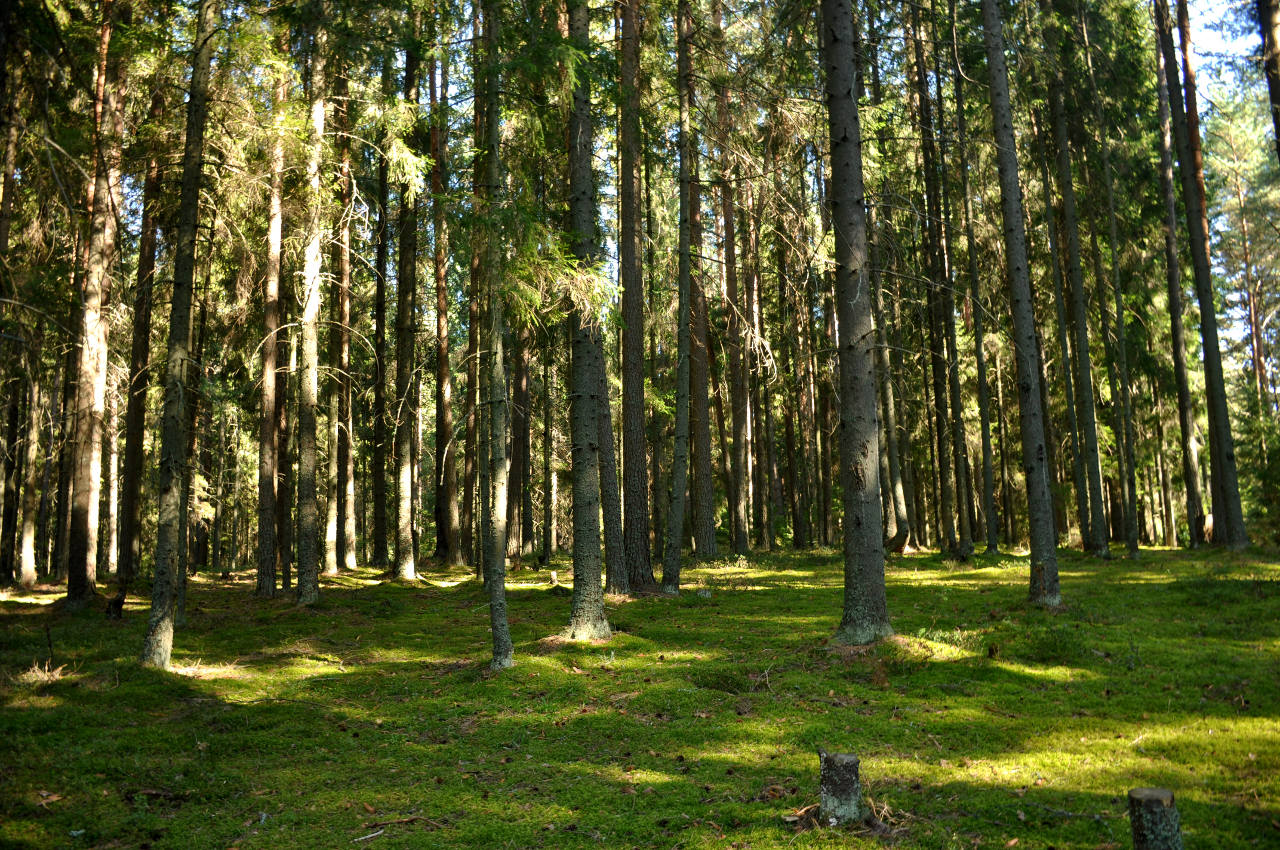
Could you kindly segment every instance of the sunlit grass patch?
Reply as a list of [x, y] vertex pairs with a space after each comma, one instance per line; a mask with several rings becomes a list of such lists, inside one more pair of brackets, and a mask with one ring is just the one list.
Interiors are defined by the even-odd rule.
[[[51, 612], [52, 589], [0, 603], [0, 764], [16, 767], [0, 774], [0, 843], [33, 846], [273, 847], [406, 846], [873, 847], [876, 837], [819, 829], [797, 832], [786, 818], [816, 799], [817, 747], [858, 752], [869, 793], [893, 823], [893, 846], [927, 848], [970, 846], [1071, 847], [1125, 846], [1124, 793], [1137, 785], [1168, 785], [1178, 795], [1188, 846], [1251, 847], [1280, 835], [1280, 649], [1274, 609], [1280, 567], [1258, 554], [1143, 552], [1142, 560], [1101, 562], [1062, 552], [1064, 609], [1050, 613], [1026, 607], [1026, 558], [982, 554], [965, 565], [922, 554], [890, 559], [887, 574], [895, 637], [867, 649], [829, 643], [840, 615], [841, 569], [834, 553], [782, 553], [690, 565], [681, 597], [609, 598], [614, 639], [597, 645], [554, 639], [568, 619], [568, 599], [551, 593], [548, 570], [516, 571], [508, 586], [518, 666], [497, 676], [488, 672], [487, 596], [467, 568], [433, 571], [407, 584], [366, 568], [325, 581], [321, 605], [301, 611], [289, 599], [253, 601], [250, 575], [192, 583], [189, 625], [178, 633], [173, 674], [135, 666], [146, 609], [132, 606], [123, 622]], [[42, 682], [22, 674], [60, 668]], [[562, 559], [555, 566], [563, 584], [572, 572]]]

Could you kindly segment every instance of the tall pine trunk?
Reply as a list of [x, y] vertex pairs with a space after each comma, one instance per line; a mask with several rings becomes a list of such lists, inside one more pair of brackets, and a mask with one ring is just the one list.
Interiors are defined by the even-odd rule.
[[[408, 183], [401, 183], [399, 189], [400, 200], [396, 306], [396, 384], [394, 418], [395, 430], [394, 462], [396, 470], [395, 533], [395, 572], [399, 579], [408, 581], [417, 578], [414, 527], [414, 434], [417, 424], [417, 376], [415, 359], [416, 313], [416, 270], [418, 243], [417, 199]], [[404, 99], [412, 113], [416, 115], [419, 97], [418, 77], [421, 60], [421, 47], [418, 41], [421, 28], [421, 13], [415, 10], [410, 43], [406, 48], [406, 62], [404, 74]]]
[[311, 605], [319, 599], [320, 560], [322, 556], [317, 474], [317, 417], [319, 402], [319, 344], [325, 199], [322, 190], [322, 176], [325, 146], [327, 75], [327, 37], [324, 20], [315, 23], [312, 49], [306, 179], [306, 205], [303, 234], [305, 239], [301, 302], [299, 364], [297, 497], [298, 501], [297, 580], [296, 596], [299, 605]]
[[186, 117], [186, 133], [182, 161], [182, 175], [175, 246], [174, 276], [161, 433], [158, 491], [158, 516], [151, 609], [140, 660], [144, 665], [168, 669], [172, 648], [180, 549], [181, 509], [186, 442], [187, 400], [185, 390], [192, 331], [191, 316], [195, 277], [196, 243], [210, 71], [217, 14], [217, 0], [201, 0], [197, 16]]
[[997, 0], [982, 0], [984, 35], [990, 81], [989, 91], [996, 147], [1013, 329], [1023, 453], [1023, 467], [1026, 480], [1031, 550], [1030, 587], [1029, 598], [1033, 604], [1055, 606], [1061, 603], [1056, 554], [1056, 540], [1039, 381], [1034, 305], [1027, 251], [1022, 194], [1019, 180], [1002, 24]]
[[860, 126], [854, 80], [855, 68], [853, 14], [851, 0], [823, 0], [821, 7], [821, 38], [829, 127], [831, 170], [831, 211], [835, 240], [835, 298], [839, 322], [838, 349], [840, 385], [839, 459], [843, 509], [844, 603], [836, 640], [845, 644], [867, 644], [891, 634], [884, 581], [884, 557], [880, 509], [875, 375], [873, 365], [874, 332], [867, 269], [867, 231], [864, 204]]

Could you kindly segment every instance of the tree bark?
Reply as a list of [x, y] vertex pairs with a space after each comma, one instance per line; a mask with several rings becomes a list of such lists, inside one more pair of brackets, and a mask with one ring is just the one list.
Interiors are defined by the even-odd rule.
[[1002, 27], [997, 0], [982, 0], [984, 36], [990, 79], [990, 94], [1000, 187], [1017, 375], [1024, 472], [1026, 479], [1031, 550], [1030, 602], [1053, 607], [1061, 603], [1056, 555], [1056, 543], [1039, 384], [1034, 306], [1027, 253], [1023, 205], [1019, 176]]
[[435, 451], [436, 467], [434, 476], [436, 540], [436, 555], [445, 565], [457, 565], [463, 562], [459, 541], [460, 516], [459, 512], [456, 461], [457, 451], [453, 425], [452, 396], [453, 392], [449, 337], [449, 302], [447, 277], [448, 241], [445, 220], [447, 200], [445, 193], [447, 153], [447, 111], [448, 77], [447, 58], [441, 58], [431, 63], [429, 88], [432, 112], [431, 141], [433, 167], [431, 172], [434, 283], [436, 323]]
[[33, 587], [37, 578], [37, 570], [35, 544], [39, 495], [38, 460], [39, 437], [44, 413], [44, 396], [42, 389], [40, 357], [38, 353], [42, 336], [37, 334], [27, 355], [28, 389], [28, 418], [23, 448], [23, 479], [21, 501], [21, 526], [20, 549], [16, 579], [18, 585], [25, 588]]
[[1051, 123], [1057, 149], [1057, 175], [1058, 189], [1062, 202], [1075, 335], [1074, 348], [1076, 359], [1076, 409], [1081, 435], [1081, 450], [1087, 477], [1090, 509], [1090, 535], [1085, 544], [1086, 550], [1099, 557], [1109, 557], [1102, 491], [1102, 486], [1087, 316], [1087, 305], [1082, 274], [1080, 241], [1063, 91], [1061, 40], [1060, 25], [1050, 0], [1040, 0], [1045, 40], [1051, 66], [1047, 69]]
[[[396, 469], [396, 503], [395, 561], [397, 578], [408, 581], [417, 578], [414, 538], [414, 432], [417, 421], [417, 373], [415, 368], [416, 304], [416, 268], [418, 244], [417, 199], [408, 183], [400, 183], [400, 200], [396, 306], [396, 392], [394, 461]], [[419, 98], [418, 77], [421, 59], [421, 46], [418, 42], [421, 25], [421, 12], [415, 10], [410, 44], [406, 48], [406, 62], [404, 74], [404, 99], [416, 115]]]
[[110, 272], [115, 259], [119, 213], [120, 147], [123, 142], [116, 114], [121, 107], [117, 87], [121, 82], [120, 58], [109, 54], [109, 46], [119, 10], [110, 2], [103, 3], [93, 109], [94, 127], [92, 193], [87, 258], [83, 279], [79, 361], [75, 401], [75, 437], [68, 551], [67, 607], [74, 610], [86, 607], [95, 595], [103, 426], [105, 405], [108, 320], [105, 311], [110, 299]]
[[1180, 278], [1181, 267], [1177, 241], [1177, 207], [1174, 184], [1172, 153], [1172, 138], [1168, 76], [1165, 65], [1166, 57], [1157, 35], [1156, 55], [1158, 75], [1160, 134], [1160, 181], [1164, 212], [1164, 240], [1167, 293], [1171, 327], [1171, 350], [1174, 368], [1180, 433], [1182, 464], [1190, 549], [1203, 543], [1196, 520], [1203, 512], [1194, 428], [1194, 419], [1186, 361], [1186, 346], [1183, 322], [1183, 289]]
[[[372, 465], [371, 475], [372, 521], [372, 564], [376, 569], [389, 566], [387, 500], [387, 444], [388, 418], [386, 394], [386, 297], [390, 241], [388, 167], [386, 156], [379, 153], [377, 163], [377, 213], [375, 261], [374, 340], [374, 389]], [[390, 96], [393, 60], [389, 51], [383, 55], [382, 90], [384, 96]]]
[[197, 16], [187, 110], [174, 263], [174, 276], [162, 421], [159, 473], [159, 505], [151, 609], [140, 660], [144, 665], [168, 669], [172, 648], [180, 544], [179, 535], [186, 439], [184, 428], [187, 418], [185, 388], [192, 331], [191, 317], [204, 138], [208, 109], [208, 87], [218, 11], [217, 0], [201, 0]]
[[679, 190], [678, 279], [676, 402], [675, 427], [667, 534], [664, 550], [662, 591], [676, 595], [679, 590], [689, 452], [690, 412], [691, 230], [691, 160], [692, 155], [690, 90], [692, 71], [689, 43], [692, 27], [688, 0], [678, 0], [676, 16], [677, 42], [677, 88], [679, 104], [679, 124], [678, 137], [679, 159], [678, 178]]
[[1178, 17], [1183, 65], [1183, 83], [1179, 92], [1167, 4], [1157, 3], [1157, 26], [1165, 55], [1165, 69], [1172, 108], [1173, 125], [1182, 173], [1184, 201], [1199, 309], [1209, 429], [1211, 499], [1213, 515], [1213, 543], [1241, 549], [1249, 543], [1240, 501], [1234, 445], [1221, 358], [1209, 254], [1209, 241], [1195, 77], [1190, 60], [1190, 24], [1185, 0], [1178, 0]]
[[315, 22], [313, 50], [311, 58], [311, 86], [307, 148], [307, 200], [303, 234], [306, 240], [302, 278], [302, 312], [299, 322], [300, 340], [299, 365], [297, 499], [298, 503], [297, 578], [296, 598], [299, 605], [310, 605], [318, 601], [321, 549], [317, 470], [317, 416], [319, 388], [319, 335], [322, 277], [322, 245], [324, 238], [324, 199], [322, 184], [325, 145], [327, 74], [327, 37], [325, 21]]
[[619, 138], [619, 273], [622, 290], [622, 394], [624, 554], [628, 584], [632, 592], [652, 589], [655, 585], [651, 561], [647, 461], [648, 447], [645, 440], [644, 357], [644, 297], [640, 251], [638, 158], [641, 142], [639, 69], [641, 0], [623, 0], [621, 4]]
[[840, 386], [839, 462], [843, 519], [844, 598], [842, 617], [834, 639], [845, 644], [867, 644], [891, 634], [885, 591], [883, 539], [881, 535], [875, 378], [873, 364], [874, 332], [866, 263], [867, 230], [864, 203], [860, 125], [854, 79], [855, 69], [853, 15], [851, 0], [823, 0], [821, 7], [822, 46], [829, 128], [831, 169], [831, 211], [835, 240], [835, 295], [839, 324], [838, 347]]

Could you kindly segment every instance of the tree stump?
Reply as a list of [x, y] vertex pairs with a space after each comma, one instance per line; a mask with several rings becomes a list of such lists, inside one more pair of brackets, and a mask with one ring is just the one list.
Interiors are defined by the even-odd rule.
[[1154, 788], [1136, 788], [1128, 792], [1128, 803], [1134, 850], [1183, 850], [1179, 818], [1172, 792], [1166, 789]]
[[859, 758], [852, 754], [830, 753], [820, 750], [820, 791], [819, 822], [826, 826], [838, 826], [866, 821], [871, 813], [863, 800], [859, 774]]

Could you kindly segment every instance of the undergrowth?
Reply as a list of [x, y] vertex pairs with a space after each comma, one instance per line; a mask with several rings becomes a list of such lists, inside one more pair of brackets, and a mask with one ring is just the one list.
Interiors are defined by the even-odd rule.
[[[56, 588], [0, 596], [0, 847], [871, 847], [1129, 847], [1124, 793], [1137, 785], [1174, 789], [1188, 847], [1277, 846], [1280, 838], [1280, 566], [1259, 554], [1144, 552], [1137, 562], [1062, 555], [1063, 610], [1045, 611], [1026, 607], [1026, 557], [979, 556], [966, 565], [918, 555], [891, 561], [887, 576], [895, 637], [871, 648], [837, 648], [827, 642], [839, 618], [841, 570], [833, 553], [759, 555], [690, 567], [681, 598], [610, 598], [611, 642], [581, 645], [550, 639], [566, 623], [568, 600], [549, 591], [549, 572], [516, 571], [508, 589], [517, 667], [491, 676], [484, 589], [460, 571], [405, 585], [363, 570], [325, 582], [321, 604], [301, 610], [287, 600], [253, 601], [250, 575], [191, 582], [188, 625], [177, 635], [173, 673], [145, 670], [135, 663], [145, 624], [145, 600], [129, 606], [121, 623], [94, 612], [73, 616], [53, 610]], [[795, 813], [817, 800], [817, 748], [859, 754], [865, 786], [890, 834], [880, 837], [805, 826]]]

